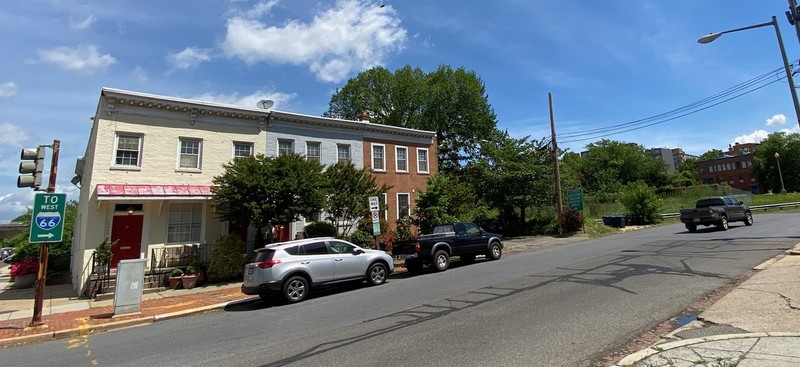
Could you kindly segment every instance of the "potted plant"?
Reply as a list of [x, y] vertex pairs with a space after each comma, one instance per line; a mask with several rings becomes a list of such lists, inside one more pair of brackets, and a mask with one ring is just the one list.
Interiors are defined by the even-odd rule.
[[10, 267], [10, 277], [14, 279], [14, 288], [30, 288], [35, 284], [39, 268], [39, 264], [37, 258], [30, 257], [14, 263]]
[[112, 259], [112, 251], [113, 247], [117, 245], [117, 241], [111, 242], [109, 238], [105, 238], [103, 242], [101, 242], [94, 251], [95, 263], [96, 263], [95, 272], [97, 274], [107, 274], [109, 265]]
[[172, 289], [178, 289], [180, 288], [182, 284], [182, 280], [181, 279], [184, 273], [183, 272], [180, 268], [176, 268], [170, 273], [169, 282], [169, 288]]
[[194, 288], [197, 282], [197, 269], [195, 265], [188, 265], [186, 272], [181, 278], [182, 286], [184, 289], [190, 289]]

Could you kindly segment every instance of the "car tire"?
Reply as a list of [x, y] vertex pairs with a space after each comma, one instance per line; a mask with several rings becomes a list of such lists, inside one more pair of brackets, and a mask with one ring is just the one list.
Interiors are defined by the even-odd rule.
[[282, 289], [283, 296], [288, 302], [293, 303], [299, 302], [303, 301], [306, 297], [308, 293], [309, 289], [309, 284], [305, 277], [299, 276], [293, 276], [284, 282]]
[[717, 224], [717, 228], [720, 230], [724, 231], [728, 230], [729, 226], [729, 224], [727, 218], [723, 216], [720, 220], [721, 221]]
[[697, 230], [697, 225], [695, 224], [686, 224], [686, 226], [687, 230], [691, 233], [695, 233]]
[[502, 254], [502, 247], [499, 242], [495, 241], [490, 244], [490, 246], [489, 250], [487, 254], [487, 258], [491, 260], [498, 260], [501, 258]]
[[388, 267], [384, 264], [379, 262], [371, 265], [367, 272], [367, 280], [370, 285], [380, 285], [384, 283], [388, 275]]
[[422, 272], [423, 268], [423, 263], [418, 259], [410, 259], [406, 260], [404, 265], [407, 270], [410, 274], [418, 274]]
[[477, 254], [466, 254], [460, 256], [461, 261], [465, 262], [466, 263], [472, 263], [475, 261], [476, 255]]
[[747, 212], [745, 215], [745, 219], [744, 222], [746, 226], [752, 226], [754, 222], [753, 217], [751, 212]]
[[439, 250], [434, 254], [433, 259], [433, 267], [435, 271], [440, 272], [447, 270], [449, 266], [450, 261], [450, 257], [448, 253], [444, 250]]

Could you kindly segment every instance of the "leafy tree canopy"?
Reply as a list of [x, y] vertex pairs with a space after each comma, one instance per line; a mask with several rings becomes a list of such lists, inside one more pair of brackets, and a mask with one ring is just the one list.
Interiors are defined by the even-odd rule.
[[350, 162], [339, 162], [327, 168], [324, 174], [329, 191], [326, 201], [325, 210], [329, 218], [333, 223], [339, 234], [348, 234], [354, 225], [369, 214], [369, 208], [368, 197], [373, 196], [380, 196], [388, 191], [389, 187], [385, 185], [378, 187], [373, 176], [367, 170], [359, 170]]
[[[250, 225], [259, 229], [269, 228], [274, 224], [299, 220], [301, 216], [311, 217], [317, 214], [323, 206], [326, 192], [326, 187], [321, 165], [296, 154], [289, 154], [276, 157], [268, 157], [261, 155], [239, 158], [223, 166], [225, 172], [213, 178], [212, 203], [219, 219], [242, 225]], [[261, 242], [260, 231], [256, 241]]]
[[647, 154], [642, 146], [632, 143], [628, 143], [604, 139], [596, 143], [592, 143], [587, 146], [588, 152], [581, 165], [582, 186], [590, 193], [603, 191], [608, 192], [617, 192], [621, 186], [640, 180], [650, 186], [657, 187], [664, 186], [667, 182], [666, 165], [662, 160], [654, 158]]
[[[761, 141], [755, 152], [753, 159], [753, 169], [754, 173], [758, 179], [766, 188], [771, 190], [776, 193], [781, 192], [781, 186], [780, 179], [782, 174], [785, 189], [790, 192], [794, 192], [800, 190], [800, 175], [795, 174], [800, 171], [800, 134], [796, 133], [776, 132], [769, 135], [766, 139]], [[780, 154], [778, 158], [774, 157], [776, 153]], [[779, 158], [780, 173], [778, 169], [778, 160]]]
[[371, 114], [369, 122], [424, 130], [435, 131], [438, 145], [440, 171], [458, 170], [464, 162], [473, 160], [478, 156], [481, 142], [494, 134], [496, 130], [496, 116], [489, 103], [483, 82], [474, 72], [443, 65], [428, 74], [418, 68], [404, 67], [393, 73], [382, 67], [375, 67], [365, 71], [350, 80], [330, 98], [328, 111], [323, 116], [347, 119], [354, 119], [366, 110]]

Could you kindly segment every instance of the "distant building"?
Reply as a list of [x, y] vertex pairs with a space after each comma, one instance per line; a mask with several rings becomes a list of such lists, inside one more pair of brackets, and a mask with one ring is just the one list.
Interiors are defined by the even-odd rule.
[[692, 158], [697, 158], [699, 157], [687, 154], [680, 148], [669, 149], [667, 148], [652, 148], [646, 151], [652, 158], [660, 159], [666, 163], [667, 173], [672, 174], [676, 172], [679, 165], [687, 159]]
[[728, 151], [715, 158], [698, 162], [698, 166], [700, 173], [699, 179], [702, 184], [714, 184], [725, 185], [734, 188], [751, 192], [756, 194], [765, 192], [764, 188], [759, 182], [752, 169], [752, 160], [758, 144], [754, 143], [738, 144], [730, 146]]

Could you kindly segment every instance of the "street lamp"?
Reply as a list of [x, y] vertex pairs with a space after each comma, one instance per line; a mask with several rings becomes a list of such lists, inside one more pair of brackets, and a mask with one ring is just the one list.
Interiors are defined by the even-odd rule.
[[729, 33], [756, 28], [773, 25], [779, 45], [790, 90], [799, 127], [800, 125], [800, 103], [798, 99], [792, 74], [792, 71], [786, 53], [777, 21], [775, 16], [772, 16], [772, 21], [745, 27], [713, 33], [700, 38], [697, 42], [703, 44], [709, 43], [719, 38], [722, 34]]
[[780, 181], [781, 185], [781, 194], [785, 194], [786, 192], [783, 181], [782, 174], [780, 166], [779, 156], [780, 156], [778, 152], [776, 152], [774, 156], [775, 156], [778, 168]]

